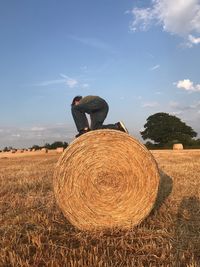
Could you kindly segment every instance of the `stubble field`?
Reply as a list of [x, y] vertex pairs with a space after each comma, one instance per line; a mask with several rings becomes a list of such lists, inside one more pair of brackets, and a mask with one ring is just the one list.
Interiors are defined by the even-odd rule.
[[151, 151], [158, 163], [161, 175], [159, 191], [154, 210], [140, 225], [128, 231], [123, 231], [116, 229], [92, 233], [78, 230], [65, 219], [57, 205], [53, 193], [52, 180], [55, 165], [60, 155], [55, 153], [34, 155], [6, 156], [0, 158], [0, 266], [27, 267], [49, 266], [85, 267], [114, 267], [171, 266], [178, 267], [185, 266], [196, 267], [200, 266], [200, 150], [173, 151], [168, 150], [164, 151]]

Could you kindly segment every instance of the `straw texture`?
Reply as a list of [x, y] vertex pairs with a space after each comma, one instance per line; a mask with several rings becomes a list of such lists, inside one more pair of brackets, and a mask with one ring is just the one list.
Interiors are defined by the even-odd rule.
[[115, 227], [126, 229], [140, 223], [149, 213], [154, 205], [157, 194], [159, 179], [159, 174], [157, 165], [151, 153], [145, 147], [132, 137], [125, 133], [119, 131], [118, 130], [98, 130], [89, 132], [79, 137], [67, 147], [58, 162], [56, 168], [54, 175], [54, 190], [56, 199], [59, 206], [68, 220], [74, 225], [80, 229], [87, 230], [91, 230]]
[[183, 145], [180, 143], [176, 144], [173, 145], [173, 150], [182, 150], [183, 149]]

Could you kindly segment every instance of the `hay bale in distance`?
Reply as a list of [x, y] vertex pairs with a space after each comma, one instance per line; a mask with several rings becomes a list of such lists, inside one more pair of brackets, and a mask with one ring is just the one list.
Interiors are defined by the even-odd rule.
[[46, 153], [48, 153], [48, 149], [47, 148], [43, 148], [42, 147], [41, 152]]
[[183, 145], [180, 143], [175, 144], [173, 146], [173, 150], [183, 150]]
[[56, 152], [60, 153], [64, 152], [64, 148], [62, 147], [58, 147], [56, 150]]
[[125, 133], [119, 131], [106, 129], [104, 130], [98, 130], [89, 132], [81, 136], [71, 143], [64, 152], [58, 162], [55, 171], [53, 180], [55, 197], [59, 206], [68, 220], [74, 225], [80, 229], [87, 230], [103, 229], [117, 227], [123, 229], [127, 229], [140, 223], [150, 212], [154, 205], [157, 194], [159, 181], [159, 174], [157, 165], [151, 153], [141, 144], [137, 140]]

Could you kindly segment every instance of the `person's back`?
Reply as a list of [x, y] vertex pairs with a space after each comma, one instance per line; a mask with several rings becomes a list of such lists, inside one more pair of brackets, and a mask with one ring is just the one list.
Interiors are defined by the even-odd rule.
[[[94, 113], [98, 110], [104, 110], [104, 115], [106, 118], [108, 111], [109, 107], [106, 101], [102, 98], [98, 96], [89, 95], [82, 98], [77, 105], [79, 109], [84, 111], [85, 112], [89, 114], [93, 114]], [[103, 121], [105, 119], [104, 117]]]
[[85, 104], [98, 100], [104, 100], [98, 96], [88, 95], [89, 96], [82, 97], [82, 98], [79, 103], [80, 104]]

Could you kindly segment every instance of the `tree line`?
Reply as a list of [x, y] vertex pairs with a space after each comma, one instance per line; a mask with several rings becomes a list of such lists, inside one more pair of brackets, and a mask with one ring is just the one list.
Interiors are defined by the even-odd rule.
[[[56, 149], [60, 147], [66, 148], [68, 145], [68, 143], [67, 142], [57, 141], [55, 142], [51, 143], [53, 144], [46, 143], [46, 144], [42, 146], [38, 145], [34, 145], [31, 147], [28, 148], [31, 149], [39, 150], [43, 148], [46, 148], [50, 150], [52, 149]], [[17, 149], [11, 146], [7, 146], [2, 150], [0, 150], [0, 152], [8, 152], [12, 150], [16, 150]]]
[[51, 150], [52, 149], [56, 149], [60, 147], [66, 148], [68, 145], [68, 143], [67, 142], [55, 141], [57, 142], [53, 142], [52, 144], [47, 143], [44, 145], [42, 146], [34, 145], [30, 148], [33, 149], [38, 150], [44, 148]]

